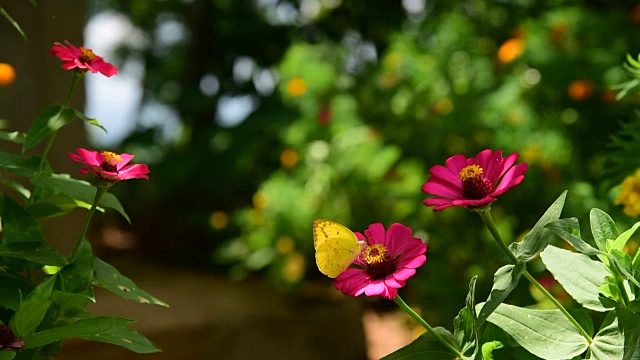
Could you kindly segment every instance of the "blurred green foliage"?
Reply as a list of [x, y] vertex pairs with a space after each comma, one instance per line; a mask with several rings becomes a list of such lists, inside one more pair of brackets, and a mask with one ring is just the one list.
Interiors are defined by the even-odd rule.
[[[621, 214], [612, 204], [614, 183], [627, 174], [607, 174], [610, 136], [631, 119], [639, 97], [631, 95], [616, 103], [615, 85], [630, 80], [622, 65], [627, 53], [638, 53], [640, 9], [633, 1], [413, 1], [398, 2], [316, 1], [122, 1], [110, 0], [107, 6], [128, 15], [150, 40], [144, 48], [123, 48], [121, 56], [142, 56], [146, 65], [144, 81], [145, 99], [153, 99], [176, 109], [186, 129], [178, 144], [161, 143], [155, 129], [142, 129], [123, 142], [121, 150], [152, 155], [152, 180], [147, 184], [119, 188], [133, 200], [127, 205], [146, 256], [178, 264], [228, 270], [236, 279], [258, 273], [285, 287], [294, 287], [308, 279], [321, 278], [314, 265], [311, 224], [318, 217], [338, 221], [361, 232], [372, 222], [403, 222], [428, 243], [428, 261], [404, 291], [427, 310], [428, 321], [449, 321], [463, 305], [469, 279], [478, 273], [478, 294], [488, 293], [494, 271], [505, 262], [477, 217], [463, 209], [451, 209], [435, 214], [420, 203], [425, 197], [420, 190], [430, 167], [459, 152], [469, 157], [488, 147], [517, 153], [531, 166], [524, 182], [501, 197], [493, 206], [494, 216], [506, 241], [518, 240], [563, 190], [569, 190], [564, 215], [586, 219], [591, 208], [598, 207], [615, 216]], [[258, 108], [238, 126], [227, 126], [216, 120], [221, 97], [250, 95]], [[166, 45], [154, 34], [163, 21], [178, 22], [187, 32], [181, 41]], [[265, 91], [256, 79], [267, 70], [277, 73], [275, 91]], [[221, 87], [215, 94], [205, 94], [200, 87], [203, 77], [213, 74]], [[523, 289], [511, 296], [514, 303], [531, 304], [537, 295]], [[243, 79], [234, 66], [247, 57], [254, 67]], [[545, 275], [541, 264], [537, 275]]]

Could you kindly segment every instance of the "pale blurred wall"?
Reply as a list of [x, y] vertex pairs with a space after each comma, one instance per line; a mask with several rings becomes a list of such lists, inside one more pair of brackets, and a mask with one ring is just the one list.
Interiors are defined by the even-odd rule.
[[[49, 51], [54, 42], [68, 40], [77, 45], [81, 45], [83, 40], [83, 29], [87, 18], [87, 5], [85, 1], [77, 0], [41, 0], [36, 7], [25, 0], [0, 1], [1, 6], [18, 22], [28, 36], [27, 42], [4, 18], [0, 18], [0, 62], [10, 63], [16, 71], [16, 82], [0, 96], [0, 118], [9, 122], [6, 130], [15, 130], [26, 131], [42, 109], [50, 103], [63, 103], [73, 75], [62, 69], [60, 60], [49, 55]], [[77, 120], [59, 132], [50, 154], [49, 159], [55, 171], [61, 173], [70, 173], [77, 177], [78, 165], [70, 162], [67, 153], [80, 146], [87, 147], [86, 136], [82, 122]], [[72, 250], [73, 244], [79, 232], [86, 211], [76, 210], [69, 215], [44, 224], [46, 234], [52, 246], [66, 255]], [[84, 83], [78, 83], [71, 105], [83, 111], [84, 103]], [[20, 147], [1, 142], [0, 147], [1, 151], [19, 151]], [[28, 155], [40, 155], [42, 146], [29, 150]]]

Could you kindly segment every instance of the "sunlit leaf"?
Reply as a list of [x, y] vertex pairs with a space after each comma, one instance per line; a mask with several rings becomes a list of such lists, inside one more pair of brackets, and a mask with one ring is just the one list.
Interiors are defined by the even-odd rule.
[[601, 262], [593, 260], [585, 255], [549, 245], [541, 254], [541, 258], [548, 270], [552, 273], [554, 277], [575, 300], [586, 308], [593, 310], [603, 312], [611, 309], [606, 308], [599, 302], [599, 288], [603, 283], [605, 278], [609, 273], [605, 264]]

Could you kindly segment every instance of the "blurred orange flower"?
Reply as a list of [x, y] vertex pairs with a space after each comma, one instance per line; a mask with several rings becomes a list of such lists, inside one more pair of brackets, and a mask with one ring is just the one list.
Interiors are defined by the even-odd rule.
[[297, 77], [288, 81], [286, 87], [287, 93], [292, 96], [297, 97], [303, 95], [307, 90], [307, 83], [303, 78]]
[[9, 86], [14, 82], [15, 78], [15, 72], [12, 66], [6, 63], [0, 63], [0, 87], [7, 87]]

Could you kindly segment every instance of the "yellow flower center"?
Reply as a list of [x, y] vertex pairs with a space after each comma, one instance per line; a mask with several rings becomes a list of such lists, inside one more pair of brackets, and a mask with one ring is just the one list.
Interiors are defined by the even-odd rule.
[[474, 164], [465, 167], [460, 171], [459, 176], [461, 180], [463, 196], [468, 199], [477, 200], [485, 198], [493, 189], [493, 184], [483, 176], [483, 168], [478, 165]]
[[88, 63], [92, 61], [96, 56], [94, 52], [90, 49], [85, 49], [87, 48], [80, 47], [81, 52], [82, 50], [82, 55], [80, 58], [80, 60], [86, 63]]
[[474, 178], [481, 177], [483, 173], [483, 169], [479, 166], [474, 164], [475, 165], [471, 165], [467, 166], [460, 171], [459, 176], [460, 178], [463, 182]]
[[369, 265], [375, 265], [383, 263], [384, 261], [388, 260], [387, 249], [383, 245], [379, 244], [373, 244], [375, 245], [369, 246], [365, 249], [364, 256], [365, 262]]
[[103, 162], [101, 163], [101, 167], [106, 170], [109, 171], [113, 172], [117, 171], [117, 164], [121, 162], [122, 160], [121, 156], [115, 153], [108, 151], [102, 151], [101, 154], [103, 158]]

